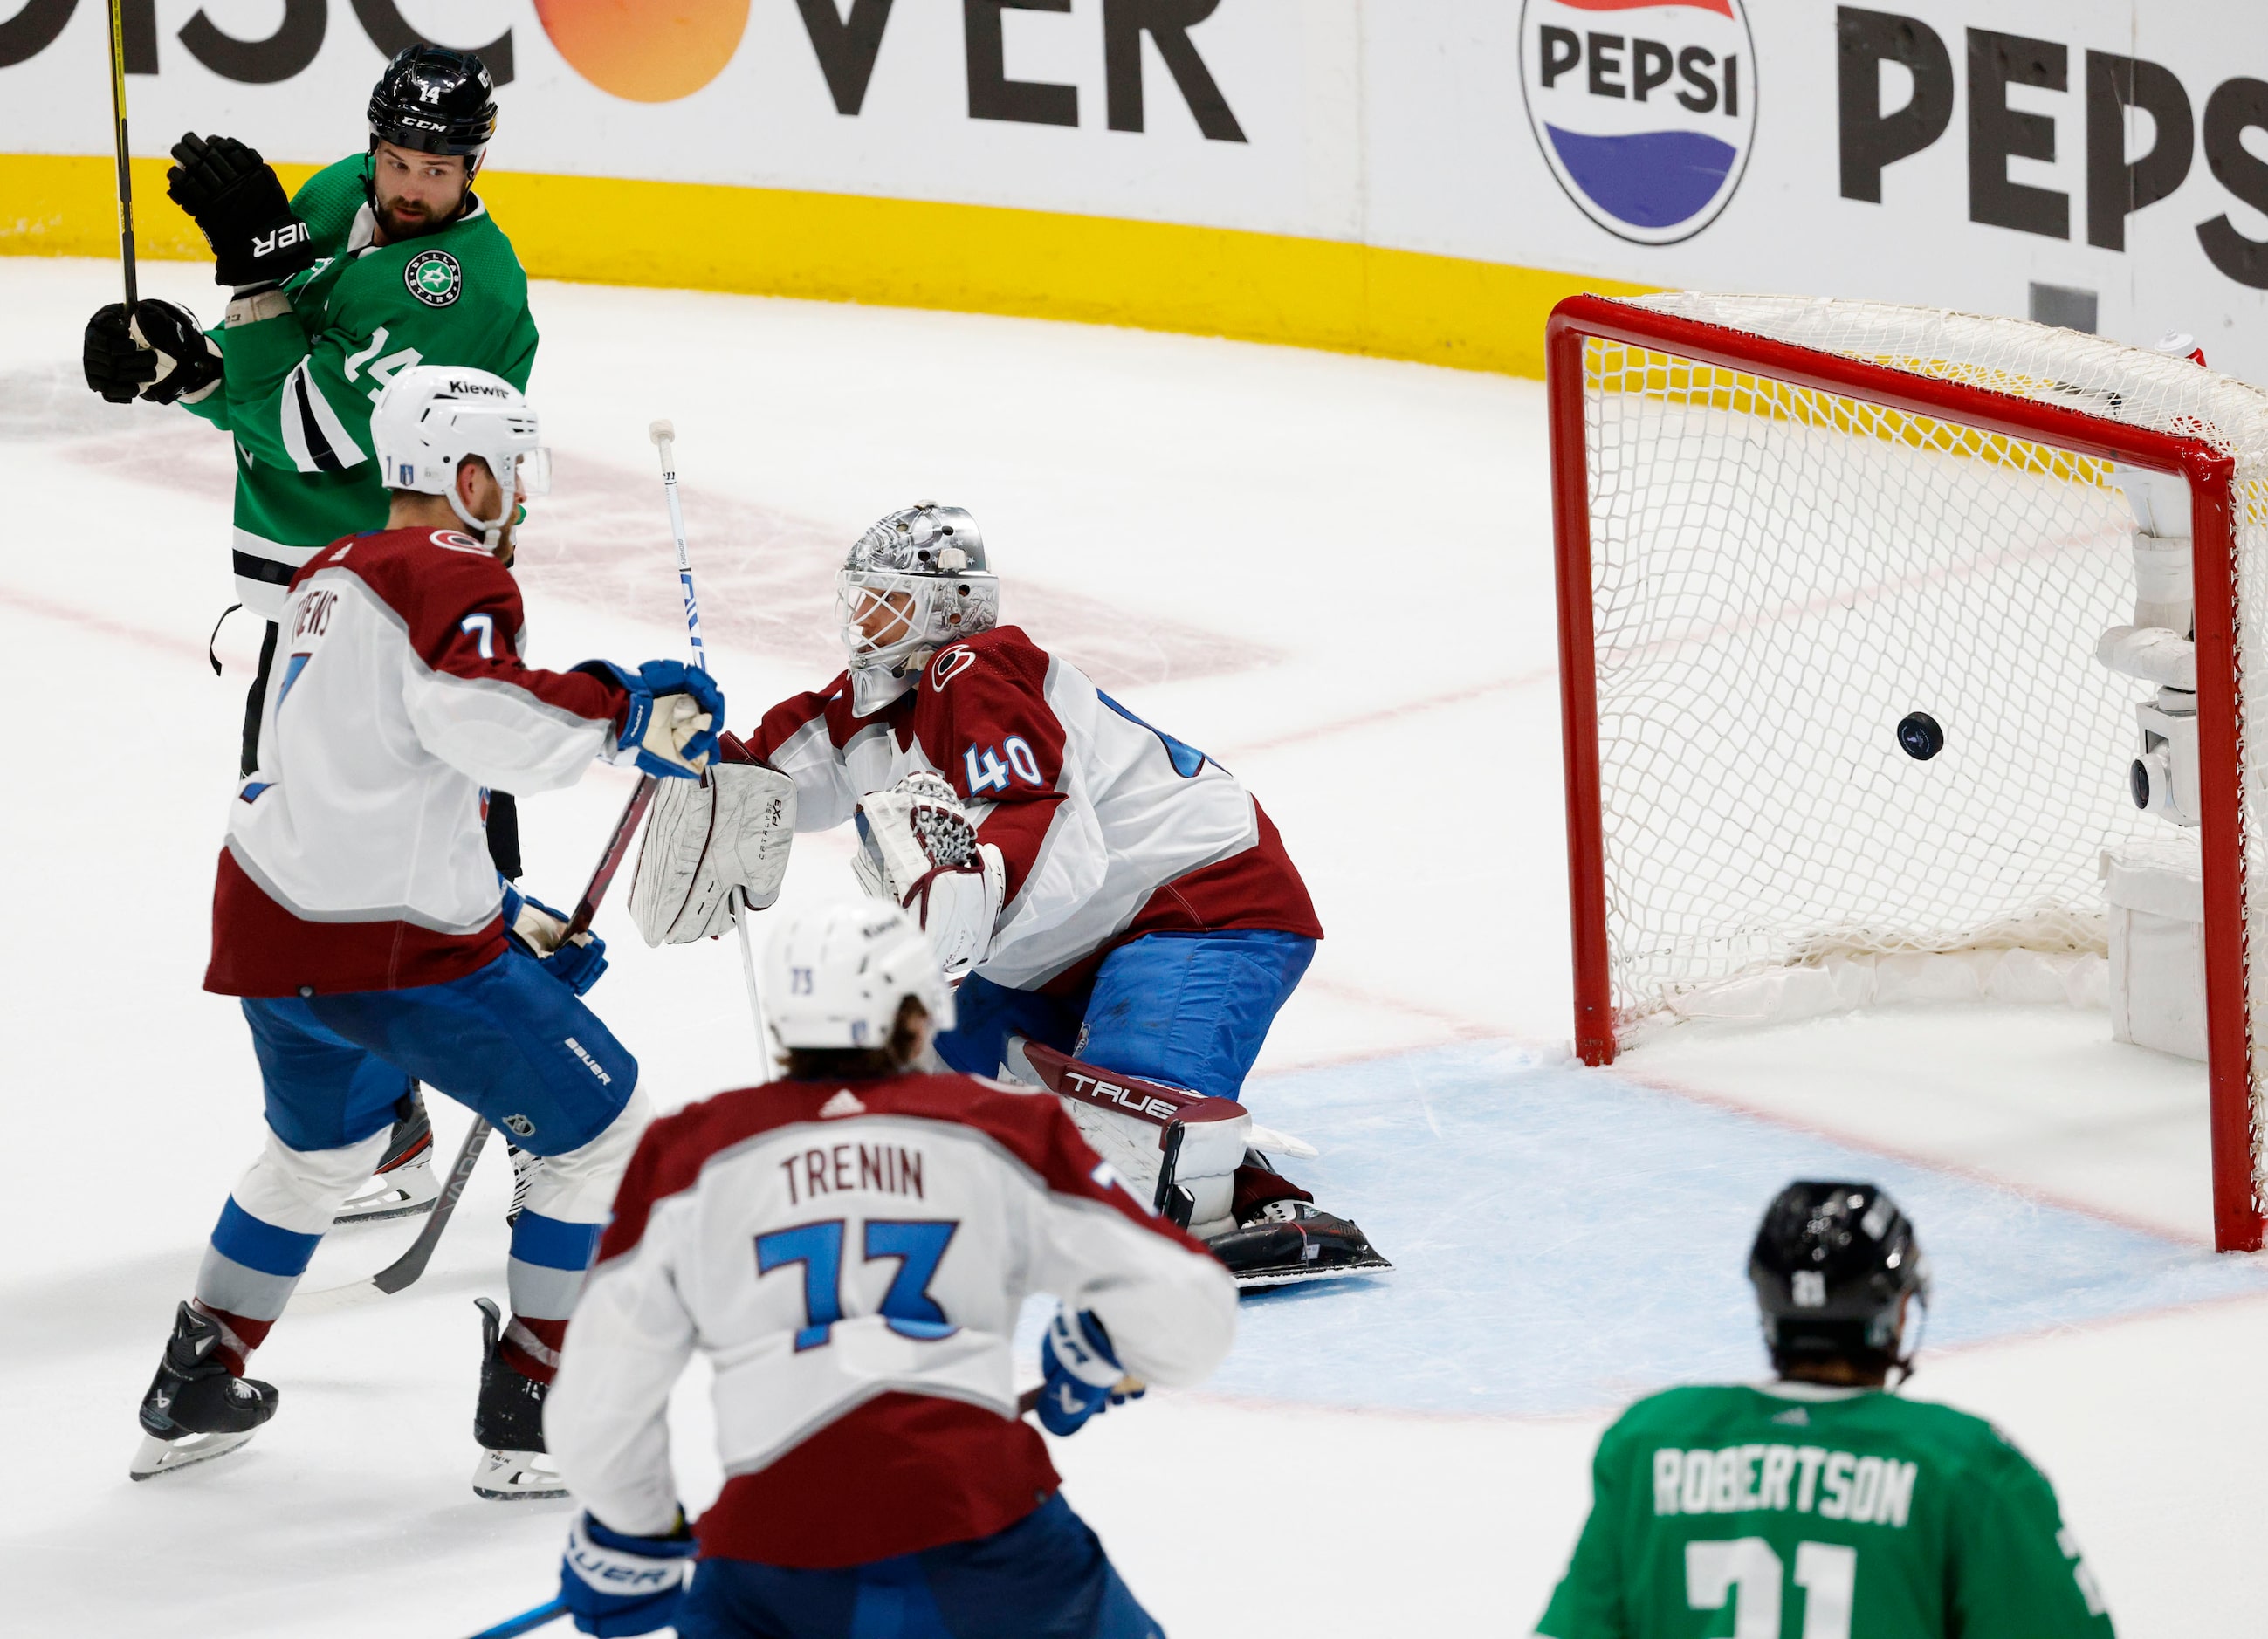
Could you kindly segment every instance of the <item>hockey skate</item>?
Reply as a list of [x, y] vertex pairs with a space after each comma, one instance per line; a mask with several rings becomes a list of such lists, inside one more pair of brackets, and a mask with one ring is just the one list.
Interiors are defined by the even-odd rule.
[[433, 1148], [431, 1125], [420, 1091], [415, 1086], [397, 1107], [396, 1117], [385, 1153], [364, 1190], [343, 1203], [333, 1219], [334, 1226], [377, 1222], [431, 1212], [441, 1191], [431, 1165]]
[[502, 1501], [536, 1500], [566, 1496], [567, 1488], [547, 1457], [542, 1428], [542, 1409], [547, 1386], [525, 1376], [500, 1356], [503, 1326], [502, 1313], [492, 1299], [475, 1299], [482, 1316], [483, 1357], [475, 1423], [475, 1440], [482, 1448], [472, 1487], [483, 1498]]
[[1395, 1267], [1372, 1246], [1358, 1225], [1301, 1201], [1272, 1202], [1238, 1227], [1208, 1239], [1207, 1246], [1232, 1273], [1240, 1291], [1388, 1271]]
[[174, 1327], [138, 1414], [145, 1435], [129, 1466], [130, 1478], [140, 1481], [232, 1452], [250, 1440], [254, 1431], [273, 1415], [280, 1396], [272, 1385], [233, 1375], [214, 1354], [223, 1337], [220, 1326], [185, 1301], [178, 1306]]

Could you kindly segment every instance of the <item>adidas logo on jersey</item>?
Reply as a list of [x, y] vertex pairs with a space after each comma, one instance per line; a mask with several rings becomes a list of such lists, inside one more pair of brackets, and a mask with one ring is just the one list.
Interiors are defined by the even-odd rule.
[[835, 1119], [866, 1113], [867, 1106], [849, 1090], [845, 1088], [838, 1091], [823, 1104], [817, 1113], [821, 1119]]
[[1804, 1407], [1795, 1407], [1773, 1415], [1770, 1421], [1776, 1424], [1808, 1428], [1809, 1422], [1808, 1412]]

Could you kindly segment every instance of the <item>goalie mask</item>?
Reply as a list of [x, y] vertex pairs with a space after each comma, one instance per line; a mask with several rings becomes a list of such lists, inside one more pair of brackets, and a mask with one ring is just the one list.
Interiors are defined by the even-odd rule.
[[[518, 509], [518, 494], [541, 494], [549, 489], [549, 452], [541, 443], [537, 415], [519, 390], [499, 376], [470, 368], [419, 365], [397, 372], [380, 394], [370, 424], [380, 481], [389, 489], [446, 496], [457, 517], [494, 552]], [[468, 456], [482, 459], [503, 492], [501, 514], [492, 519], [474, 517], [456, 490], [457, 468]]]
[[1768, 1208], [1752, 1247], [1749, 1273], [1762, 1312], [1764, 1336], [1777, 1371], [1806, 1360], [1880, 1361], [1910, 1374], [1912, 1349], [1906, 1341], [1908, 1298], [1928, 1303], [1929, 1271], [1911, 1224], [1890, 1197], [1874, 1184], [1800, 1180], [1786, 1187]]
[[861, 717], [879, 710], [905, 692], [939, 645], [991, 628], [998, 619], [998, 579], [987, 570], [983, 538], [973, 518], [964, 510], [924, 502], [882, 518], [858, 538], [838, 576], [837, 618], [851, 678], [853, 710]]

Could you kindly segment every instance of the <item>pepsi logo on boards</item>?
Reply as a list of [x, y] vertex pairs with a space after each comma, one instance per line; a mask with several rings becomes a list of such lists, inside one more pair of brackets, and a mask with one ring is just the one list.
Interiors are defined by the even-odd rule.
[[1757, 99], [1755, 51], [1743, 0], [1524, 0], [1521, 47], [1523, 94], [1535, 138], [1554, 175], [1572, 201], [1601, 227], [1632, 243], [1663, 245], [1691, 238], [1714, 221], [1735, 193], [1754, 142]]

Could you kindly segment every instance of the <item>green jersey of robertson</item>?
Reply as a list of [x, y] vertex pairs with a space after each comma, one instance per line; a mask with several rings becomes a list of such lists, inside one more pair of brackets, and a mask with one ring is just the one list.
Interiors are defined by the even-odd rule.
[[2111, 1639], [2113, 1626], [2045, 1477], [1988, 1422], [1949, 1408], [1882, 1393], [1781, 1383], [1766, 1387], [1720, 1386], [1677, 1388], [1636, 1403], [1602, 1436], [1594, 1464], [1594, 1508], [1537, 1631], [1554, 1639]]
[[225, 357], [224, 389], [188, 408], [233, 433], [238, 459], [233, 559], [239, 599], [268, 620], [277, 619], [291, 577], [313, 551], [345, 534], [384, 527], [388, 503], [372, 459], [368, 422], [378, 393], [396, 371], [421, 363], [477, 367], [525, 389], [539, 341], [526, 303], [526, 277], [509, 242], [475, 196], [461, 217], [440, 231], [383, 246], [373, 243], [374, 217], [364, 193], [369, 158], [361, 154], [321, 169], [294, 195], [293, 209], [310, 229], [320, 259], [278, 292], [235, 300], [216, 337]]

